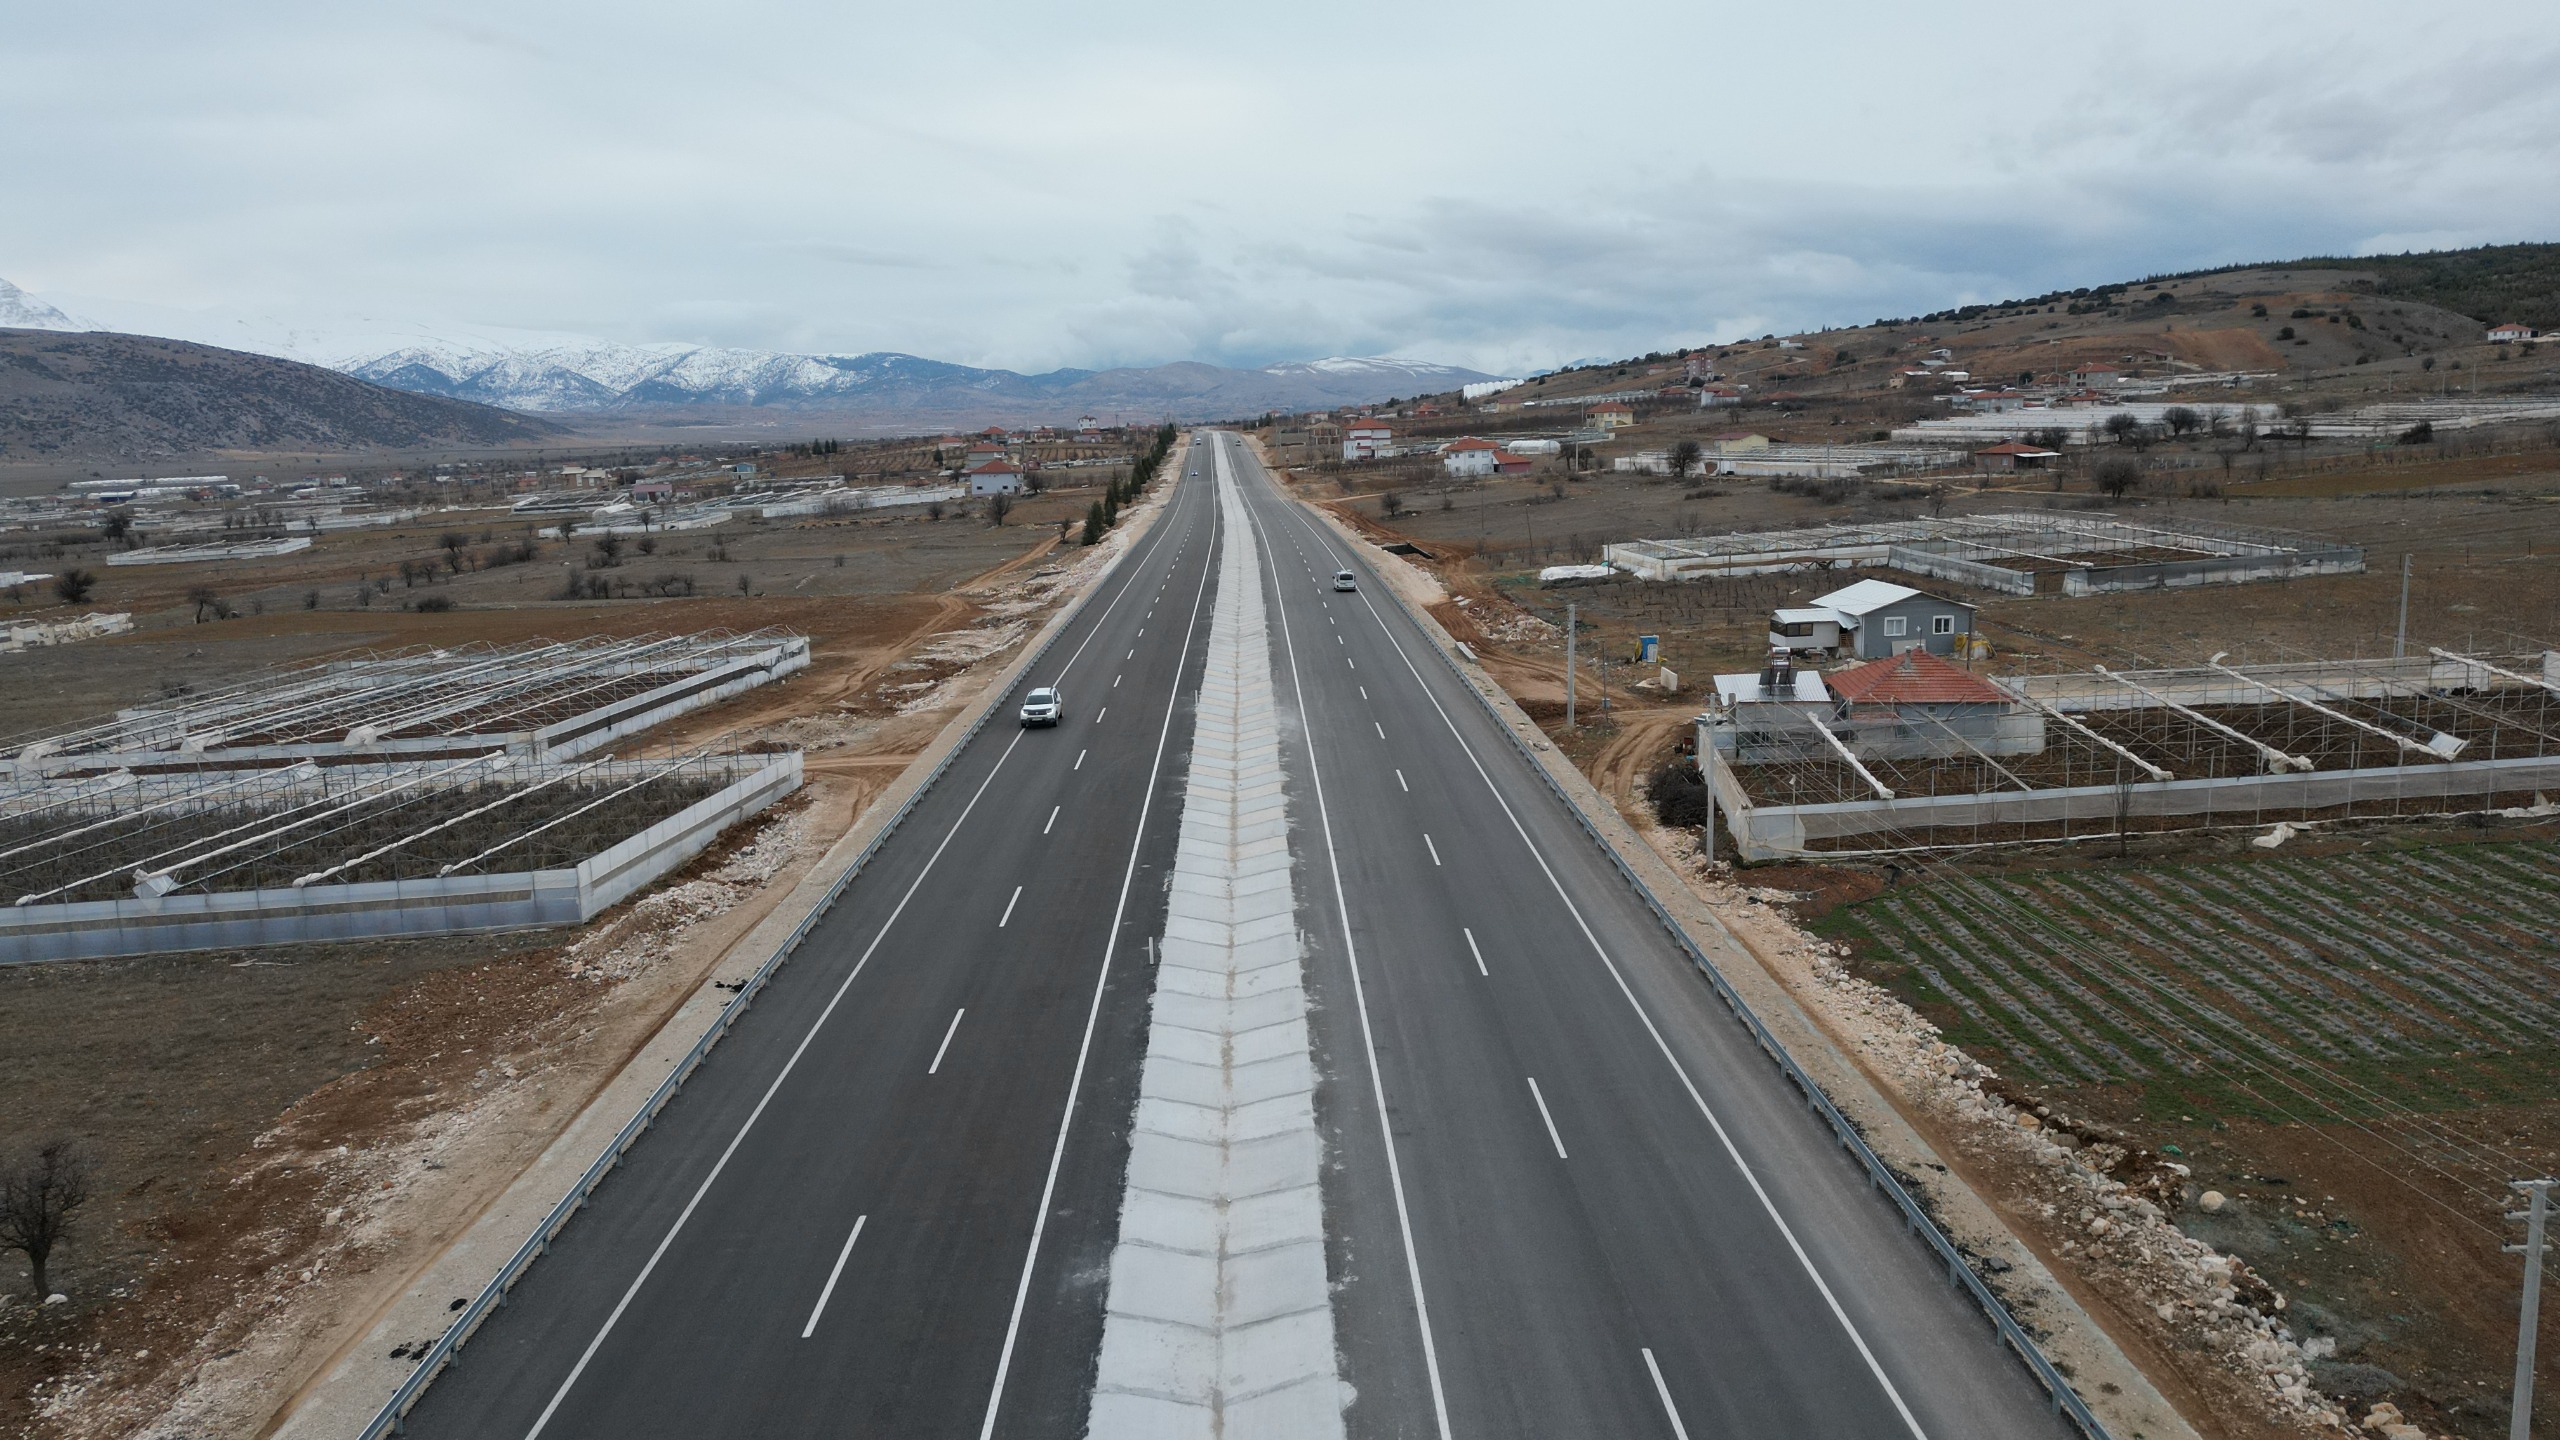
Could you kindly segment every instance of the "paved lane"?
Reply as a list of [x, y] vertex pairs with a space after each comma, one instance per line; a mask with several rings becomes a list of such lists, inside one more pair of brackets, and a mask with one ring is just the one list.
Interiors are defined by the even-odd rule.
[[[1080, 1426], [1101, 1319], [1100, 1269], [1112, 1239], [1148, 991], [1148, 937], [1158, 932], [1173, 825], [1166, 802], [1187, 742], [1216, 530], [1208, 484], [1179, 480], [1166, 512], [838, 904], [590, 1205], [410, 1417], [413, 1433], [460, 1436], [968, 1435], [985, 1429], [1000, 1368], [1006, 1376], [995, 1434], [1058, 1435]], [[1069, 716], [1057, 729], [1022, 731], [1008, 721], [1021, 687], [1062, 684]], [[1036, 1266], [1027, 1265], [1044, 1190], [1050, 1193]]]
[[[1337, 1079], [1328, 1092], [1346, 1177], [1329, 1193], [1346, 1282], [1339, 1302], [1358, 1435], [1594, 1435], [2047, 1436], [2061, 1433], [2036, 1389], [1814, 1120], [1356, 554], [1278, 495], [1240, 443], [1225, 441], [1248, 480], [1271, 569], [1283, 704], [1300, 712], [1292, 775], [1316, 802], [1300, 804], [1314, 975]], [[1338, 567], [1360, 573], [1359, 593], [1329, 588]]]

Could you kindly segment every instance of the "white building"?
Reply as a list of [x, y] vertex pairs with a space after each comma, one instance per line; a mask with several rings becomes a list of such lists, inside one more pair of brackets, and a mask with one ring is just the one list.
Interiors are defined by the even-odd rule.
[[1008, 459], [996, 458], [971, 466], [965, 473], [970, 495], [976, 497], [1001, 494], [1010, 495], [1021, 494], [1023, 487], [1022, 471]]
[[1495, 473], [1501, 447], [1490, 441], [1474, 437], [1467, 437], [1450, 443], [1442, 448], [1441, 457], [1445, 473], [1453, 477], [1487, 476]]
[[1342, 458], [1346, 461], [1370, 460], [1393, 454], [1393, 436], [1391, 428], [1383, 422], [1364, 419], [1347, 422], [1343, 431]]

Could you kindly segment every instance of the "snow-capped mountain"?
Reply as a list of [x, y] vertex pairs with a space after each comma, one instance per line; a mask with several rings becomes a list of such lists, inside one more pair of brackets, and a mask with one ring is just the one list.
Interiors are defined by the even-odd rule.
[[0, 328], [82, 331], [92, 328], [75, 320], [60, 310], [36, 298], [5, 279], [0, 279]]
[[1192, 418], [1359, 403], [1451, 389], [1489, 377], [1454, 367], [1373, 357], [1339, 357], [1246, 370], [1193, 363], [1103, 371], [1064, 369], [1036, 375], [955, 365], [892, 352], [808, 355], [674, 344], [632, 346], [593, 342], [517, 348], [466, 343], [418, 343], [338, 365], [349, 373], [396, 389], [454, 397], [530, 412], [591, 412], [703, 407], [766, 407], [807, 410], [1018, 415], [1127, 411]]
[[848, 413], [880, 426], [908, 416], [925, 425], [981, 420], [1069, 422], [1085, 414], [1118, 419], [1218, 418], [1354, 404], [1452, 390], [1490, 377], [1456, 367], [1378, 357], [1334, 357], [1245, 369], [1190, 362], [1106, 370], [1062, 369], [1035, 375], [957, 365], [891, 352], [813, 355], [673, 343], [619, 344], [577, 335], [483, 326], [432, 327], [354, 316], [312, 325], [243, 310], [197, 310], [71, 297], [94, 322], [85, 323], [0, 279], [0, 327], [99, 330], [159, 336], [314, 363], [403, 392], [468, 400], [521, 412], [563, 415], [754, 409]]

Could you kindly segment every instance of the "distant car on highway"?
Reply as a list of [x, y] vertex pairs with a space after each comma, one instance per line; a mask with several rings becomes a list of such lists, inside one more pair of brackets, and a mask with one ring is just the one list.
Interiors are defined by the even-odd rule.
[[1353, 571], [1345, 569], [1337, 571], [1333, 579], [1333, 588], [1337, 591], [1357, 591], [1357, 582]]
[[1063, 716], [1063, 699], [1060, 691], [1051, 687], [1039, 687], [1029, 692], [1020, 710], [1021, 725], [1025, 727], [1058, 725]]

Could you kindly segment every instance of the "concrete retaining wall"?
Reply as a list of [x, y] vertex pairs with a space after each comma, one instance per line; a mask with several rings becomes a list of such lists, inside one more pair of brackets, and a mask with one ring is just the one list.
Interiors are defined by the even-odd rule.
[[1814, 841], [1869, 835], [1892, 836], [1881, 848], [1905, 848], [1921, 842], [1911, 833], [1926, 829], [2113, 820], [2122, 805], [2129, 816], [2189, 818], [2204, 826], [2265, 823], [2348, 806], [2560, 789], [2560, 757], [2529, 758], [2469, 763], [2416, 762], [2403, 766], [2139, 784], [2126, 788], [2094, 786], [1790, 806], [1754, 805], [1724, 764], [1712, 766], [1711, 781], [1731, 832], [1748, 860], [1770, 860], [1802, 855]]
[[0, 964], [223, 948], [534, 927], [581, 922], [698, 855], [724, 829], [800, 787], [803, 766], [798, 751], [773, 756], [712, 796], [570, 869], [248, 890], [0, 908]]
[[1893, 569], [1927, 577], [1947, 579], [1998, 592], [2032, 596], [2035, 592], [2034, 575], [2025, 572], [1913, 547], [1894, 547], [1888, 554], [1887, 564]]
[[2365, 569], [2364, 551], [2359, 547], [2341, 547], [2274, 555], [2244, 555], [2162, 563], [2125, 565], [2065, 571], [2062, 591], [2066, 596], [2299, 578], [2307, 576], [2358, 573]]

